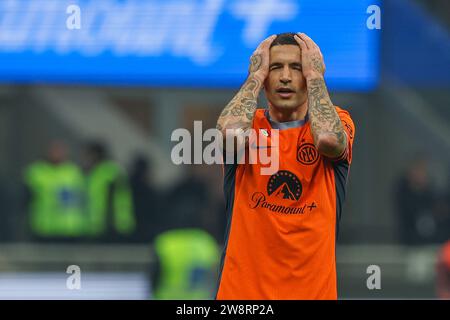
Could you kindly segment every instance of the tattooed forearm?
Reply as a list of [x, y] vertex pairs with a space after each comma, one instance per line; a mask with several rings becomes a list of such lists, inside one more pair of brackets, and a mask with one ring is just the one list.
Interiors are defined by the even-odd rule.
[[319, 57], [313, 57], [312, 60], [313, 68], [316, 72], [320, 74], [324, 74], [325, 69], [324, 64], [321, 58]]
[[323, 77], [319, 77], [315, 78], [307, 79], [308, 101], [308, 115], [310, 120], [313, 137], [317, 146], [321, 137], [332, 137], [335, 142], [324, 150], [326, 154], [325, 155], [333, 157], [338, 156], [344, 151], [346, 143], [346, 139], [341, 121], [336, 110], [331, 101]]
[[228, 129], [241, 129], [245, 130], [250, 128], [257, 105], [257, 100], [262, 84], [258, 78], [250, 76], [239, 91], [223, 110], [218, 120], [216, 128], [222, 131]]
[[[257, 99], [264, 82], [268, 75], [269, 71], [269, 67], [270, 45], [276, 36], [272, 35], [261, 42], [253, 53], [250, 59], [250, 64], [248, 70], [249, 74], [247, 79], [239, 91], [223, 110], [220, 115], [217, 122], [216, 128], [221, 131], [224, 140], [231, 141], [227, 138], [233, 138], [233, 141], [237, 141], [237, 147], [239, 148], [247, 145], [248, 141], [246, 134], [251, 127], [257, 105]], [[245, 143], [241, 143], [243, 139]], [[227, 148], [226, 143], [224, 148]]]
[[249, 74], [253, 73], [259, 70], [261, 66], [262, 62], [262, 58], [261, 54], [255, 54], [251, 56], [250, 60], [251, 62], [249, 68]]

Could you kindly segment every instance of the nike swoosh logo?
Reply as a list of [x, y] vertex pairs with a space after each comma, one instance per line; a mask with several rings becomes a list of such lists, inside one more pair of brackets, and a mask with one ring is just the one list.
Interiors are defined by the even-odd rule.
[[254, 144], [252, 144], [251, 147], [253, 149], [266, 149], [273, 148], [273, 146], [258, 146]]

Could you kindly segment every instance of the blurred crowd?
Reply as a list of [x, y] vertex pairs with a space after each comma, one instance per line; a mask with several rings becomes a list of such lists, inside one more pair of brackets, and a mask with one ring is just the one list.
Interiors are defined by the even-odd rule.
[[[153, 168], [151, 160], [145, 155], [136, 155], [128, 168], [124, 168], [112, 158], [105, 144], [95, 141], [88, 142], [82, 147], [79, 163], [71, 159], [68, 146], [62, 141], [56, 140], [50, 143], [42, 158], [31, 162], [23, 168], [19, 196], [13, 195], [6, 181], [0, 184], [0, 202], [2, 206], [0, 230], [0, 241], [64, 242], [122, 242], [151, 243], [158, 234], [174, 229], [199, 228], [208, 232], [219, 243], [223, 243], [226, 224], [225, 204], [221, 188], [220, 174], [214, 179], [211, 175], [211, 169], [198, 165], [186, 166], [184, 177], [169, 188], [162, 190], [152, 184]], [[410, 245], [442, 244], [450, 239], [450, 177], [444, 177], [449, 181], [442, 187], [438, 187], [430, 171], [430, 162], [426, 155], [417, 153], [405, 166], [405, 170], [398, 177], [392, 190], [395, 213], [397, 239], [401, 244]]]
[[167, 190], [156, 189], [152, 183], [152, 163], [145, 155], [136, 155], [129, 168], [124, 168], [112, 158], [106, 145], [97, 141], [88, 142], [84, 145], [79, 164], [72, 160], [67, 146], [63, 141], [55, 140], [50, 143], [43, 157], [29, 164], [24, 168], [19, 196], [12, 196], [6, 183], [0, 183], [0, 200], [4, 210], [0, 216], [3, 222], [0, 226], [0, 240], [8, 241], [57, 242], [120, 242], [151, 243], [157, 235], [169, 230], [185, 228], [199, 228], [208, 232], [218, 243], [222, 242], [225, 229], [225, 208], [222, 195], [212, 191], [204, 168], [197, 166], [189, 166], [185, 177]]
[[[419, 152], [411, 158], [403, 173], [399, 176], [394, 187], [394, 202], [397, 215], [397, 227], [398, 239], [401, 244], [409, 246], [426, 245], [438, 245], [438, 249], [435, 264], [435, 274], [436, 296], [440, 299], [450, 299], [450, 176], [442, 178], [448, 181], [439, 187], [440, 184], [436, 182], [436, 178], [431, 173], [432, 169], [431, 162], [428, 156], [424, 153]], [[441, 175], [443, 170], [439, 170]]]
[[448, 182], [442, 187], [438, 187], [436, 181], [430, 173], [430, 161], [425, 153], [417, 153], [411, 160], [397, 180], [394, 191], [395, 200], [395, 207], [397, 214], [397, 226], [398, 238], [401, 243], [405, 245], [417, 245], [440, 244], [450, 240], [450, 177], [445, 177]]
[[[157, 188], [151, 179], [154, 175], [152, 161], [145, 155], [136, 155], [128, 168], [122, 167], [111, 155], [106, 145], [97, 141], [85, 142], [78, 161], [73, 160], [69, 148], [63, 141], [57, 140], [51, 142], [41, 159], [37, 159], [23, 167], [20, 192], [12, 192], [6, 183], [0, 183], [0, 201], [2, 205], [0, 231], [0, 241], [27, 241], [41, 243], [134, 243], [152, 244], [154, 249], [151, 271], [151, 283], [155, 298], [163, 299], [182, 298], [210, 298], [214, 288], [217, 269], [220, 259], [220, 245], [224, 240], [226, 218], [224, 198], [221, 189], [220, 168], [214, 168], [219, 174], [214, 178], [210, 167], [194, 165], [184, 167], [184, 177], [166, 189]], [[450, 298], [450, 177], [440, 177], [444, 184], [436, 183], [430, 160], [425, 154], [417, 153], [408, 162], [395, 181], [392, 192], [396, 224], [395, 233], [400, 244], [410, 246], [433, 244], [440, 247], [436, 263], [436, 288], [438, 297]]]

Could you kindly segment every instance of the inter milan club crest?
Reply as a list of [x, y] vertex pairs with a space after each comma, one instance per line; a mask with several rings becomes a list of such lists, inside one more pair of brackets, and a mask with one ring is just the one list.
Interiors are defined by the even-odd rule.
[[286, 200], [299, 200], [302, 192], [302, 186], [297, 176], [289, 171], [282, 170], [271, 176], [268, 183], [267, 187], [267, 191], [270, 196], [274, 196]]
[[314, 145], [315, 144], [309, 143], [305, 143], [298, 147], [297, 154], [297, 160], [301, 163], [305, 165], [311, 165], [315, 163], [319, 158], [319, 154], [318, 151]]

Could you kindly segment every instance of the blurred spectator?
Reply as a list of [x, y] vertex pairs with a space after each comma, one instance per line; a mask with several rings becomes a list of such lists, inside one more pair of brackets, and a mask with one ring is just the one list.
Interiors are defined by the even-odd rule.
[[130, 238], [135, 229], [135, 220], [131, 192], [126, 174], [119, 165], [110, 159], [106, 147], [102, 143], [96, 142], [91, 142], [86, 145], [83, 156], [84, 167], [87, 174], [87, 209], [90, 220], [90, 232], [93, 237], [107, 241], [111, 241], [118, 240], [122, 241]]
[[196, 165], [187, 167], [187, 175], [182, 181], [169, 191], [166, 198], [165, 213], [165, 220], [161, 229], [161, 233], [154, 239], [154, 262], [152, 270], [152, 285], [156, 299], [212, 299], [216, 281], [216, 273], [220, 255], [218, 244], [209, 231], [210, 225], [209, 217], [216, 213], [211, 211], [211, 195], [206, 179], [204, 168]]
[[13, 239], [14, 226], [11, 220], [13, 215], [11, 203], [11, 196], [9, 193], [5, 183], [0, 179], [0, 203], [2, 207], [0, 211], [0, 221], [3, 221], [0, 225], [0, 241], [4, 241]]
[[153, 266], [152, 279], [152, 285], [155, 299], [212, 299], [216, 282], [216, 273], [220, 255], [219, 248], [215, 240], [209, 233], [202, 229], [198, 228], [180, 228], [167, 231], [157, 236], [154, 243], [154, 251], [155, 261]]
[[45, 159], [34, 162], [27, 167], [24, 174], [25, 190], [25, 203], [28, 210], [28, 220], [34, 240], [67, 240], [81, 237], [87, 234], [88, 230], [88, 222], [86, 216], [83, 211], [83, 203], [82, 199], [84, 186], [84, 179], [81, 170], [73, 163], [68, 160], [68, 147], [61, 141], [52, 141], [49, 147]]
[[395, 193], [395, 202], [398, 215], [398, 229], [401, 242], [407, 245], [417, 245], [437, 242], [438, 230], [438, 221], [436, 216], [437, 198], [433, 190], [431, 179], [428, 170], [428, 161], [424, 155], [416, 155], [412, 160], [404, 175], [400, 177], [397, 183]]
[[435, 214], [437, 222], [437, 242], [442, 243], [450, 239], [450, 191], [447, 187], [446, 191], [439, 194], [438, 195], [435, 208]]
[[162, 201], [161, 194], [150, 185], [149, 178], [152, 172], [151, 164], [145, 156], [139, 155], [134, 159], [132, 167], [130, 171], [130, 183], [133, 199], [134, 209], [136, 216], [136, 235], [135, 240], [142, 242], [147, 242], [152, 241], [161, 226], [162, 213], [161, 211]]
[[437, 279], [436, 285], [437, 293], [437, 297], [441, 299], [450, 299], [450, 241], [447, 241], [442, 247], [439, 252], [437, 261], [436, 270], [437, 275], [436, 279]]
[[173, 188], [167, 192], [165, 202], [165, 209], [166, 213], [161, 230], [162, 231], [174, 228], [181, 228], [188, 227], [194, 224], [199, 227], [206, 228], [206, 215], [212, 213], [209, 211], [210, 205], [210, 196], [207, 183], [205, 181], [201, 173], [202, 171], [201, 167], [197, 165], [192, 165], [187, 168], [186, 173], [187, 175], [177, 184]]
[[222, 186], [222, 173], [218, 167], [203, 165], [190, 165], [186, 171], [186, 176], [167, 193], [166, 200], [165, 210], [168, 214], [164, 216], [167, 220], [164, 222], [162, 232], [167, 228], [167, 224], [173, 224], [176, 218], [180, 227], [182, 227], [191, 220], [195, 219], [198, 226], [202, 228], [213, 236], [219, 243], [224, 240], [226, 221], [225, 203]]

